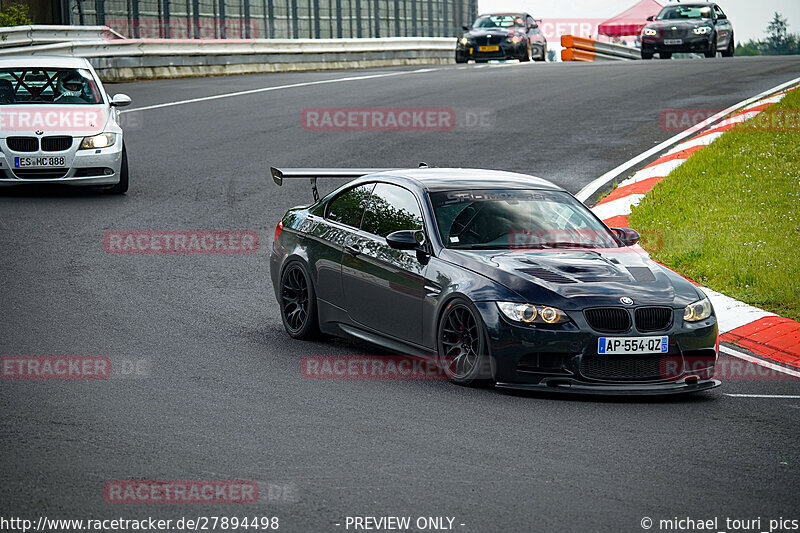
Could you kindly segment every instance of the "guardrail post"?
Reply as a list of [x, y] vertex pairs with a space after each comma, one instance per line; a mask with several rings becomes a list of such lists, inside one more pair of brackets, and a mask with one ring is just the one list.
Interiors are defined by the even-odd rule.
[[220, 38], [224, 39], [227, 38], [226, 23], [225, 0], [219, 0], [219, 11], [218, 15], [219, 19], [219, 30]]
[[275, 38], [274, 13], [274, 5], [273, 0], [266, 0], [265, 15], [268, 19], [267, 24], [265, 24], [265, 28], [267, 28], [267, 38]]
[[363, 34], [362, 26], [361, 5], [361, 0], [355, 0], [356, 22], [356, 38], [362, 38]]
[[105, 0], [95, 0], [95, 4], [96, 20], [98, 25], [105, 25]]
[[250, 16], [251, 18], [250, 9], [250, 4], [249, 0], [242, 0], [243, 4], [242, 6], [244, 21], [244, 37], [250, 40], [251, 36], [251, 27]]
[[342, 17], [341, 0], [336, 0], [335, 3], [336, 32], [337, 38], [342, 38]]
[[319, 0], [313, 0], [313, 10], [309, 17], [313, 17], [314, 38], [319, 39], [321, 35], [320, 24], [320, 7]]
[[199, 4], [199, 0], [192, 0], [192, 4], [193, 18], [192, 23], [194, 36], [195, 40], [200, 38], [200, 25]]

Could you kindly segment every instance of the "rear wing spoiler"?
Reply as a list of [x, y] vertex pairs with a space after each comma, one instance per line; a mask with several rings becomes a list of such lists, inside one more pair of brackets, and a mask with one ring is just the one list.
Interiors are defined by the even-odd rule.
[[343, 168], [339, 169], [329, 168], [304, 168], [278, 169], [271, 166], [270, 171], [273, 180], [276, 185], [281, 186], [285, 178], [309, 178], [315, 202], [319, 200], [319, 195], [317, 187], [317, 179], [322, 178], [344, 178], [355, 179], [366, 175], [401, 169], [379, 168], [364, 168], [360, 169], [352, 168]]

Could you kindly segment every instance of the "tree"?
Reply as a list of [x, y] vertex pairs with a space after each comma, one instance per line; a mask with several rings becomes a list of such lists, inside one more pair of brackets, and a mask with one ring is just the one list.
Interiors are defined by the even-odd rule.
[[769, 24], [765, 32], [767, 36], [766, 40], [759, 41], [751, 40], [746, 43], [737, 45], [736, 50], [736, 56], [769, 55], [777, 55], [800, 54], [800, 35], [789, 33], [789, 25], [788, 20], [779, 13], [775, 12], [772, 20]]
[[0, 27], [6, 27], [24, 25], [28, 25], [33, 23], [29, 16], [29, 8], [27, 5], [14, 3], [5, 7], [0, 10]]

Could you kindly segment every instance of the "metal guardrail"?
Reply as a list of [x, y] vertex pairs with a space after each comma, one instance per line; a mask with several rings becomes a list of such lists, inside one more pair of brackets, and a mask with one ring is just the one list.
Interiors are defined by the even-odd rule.
[[76, 27], [53, 26], [24, 26], [3, 30], [2, 35], [8, 35], [7, 46], [0, 46], [0, 57], [49, 55], [88, 57], [104, 81], [118, 81], [139, 78], [164, 78], [245, 73], [307, 70], [453, 62], [456, 40], [449, 38], [426, 38], [406, 37], [351, 39], [126, 39], [104, 26]]
[[84, 40], [89, 41], [100, 41], [118, 39], [125, 39], [122, 35], [106, 26], [74, 26], [52, 25], [26, 25], [0, 28], [0, 48], [5, 48], [53, 43], [62, 43], [66, 41]]
[[578, 37], [571, 35], [564, 35], [561, 37], [562, 51], [562, 61], [582, 61], [589, 62], [609, 60], [613, 61], [630, 60], [637, 60], [641, 59], [641, 52], [639, 48], [635, 48]]

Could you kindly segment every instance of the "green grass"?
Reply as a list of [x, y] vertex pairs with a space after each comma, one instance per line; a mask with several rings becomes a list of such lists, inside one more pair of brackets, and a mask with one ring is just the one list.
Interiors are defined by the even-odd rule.
[[794, 131], [771, 132], [754, 130], [752, 122], [743, 124], [727, 132], [707, 148], [696, 153], [655, 187], [632, 212], [629, 225], [642, 233], [663, 235], [663, 239], [647, 239], [662, 246], [658, 250], [643, 244], [653, 258], [710, 288], [756, 306], [800, 321], [800, 134], [796, 126], [800, 123], [800, 90], [795, 90], [777, 104], [768, 108], [763, 113], [794, 113]]

